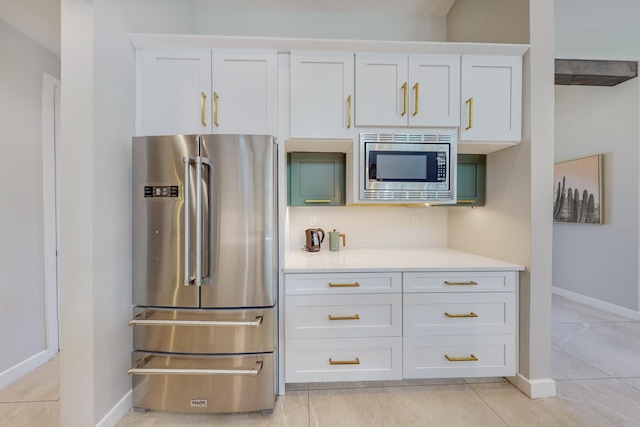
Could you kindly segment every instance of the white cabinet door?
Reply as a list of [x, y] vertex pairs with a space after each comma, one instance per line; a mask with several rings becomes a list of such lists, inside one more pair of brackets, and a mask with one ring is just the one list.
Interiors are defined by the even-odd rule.
[[211, 123], [209, 119], [211, 112], [209, 103], [211, 94], [211, 49], [159, 48], [146, 48], [140, 51], [142, 69], [139, 74], [142, 91], [142, 108], [138, 110], [142, 115], [142, 128], [138, 133], [144, 135], [181, 134], [206, 133], [211, 132]]
[[212, 98], [213, 108], [213, 124], [212, 133], [263, 134], [270, 134], [275, 135], [277, 131], [277, 111], [278, 107], [277, 90], [277, 51], [239, 51], [213, 50], [212, 72], [213, 88]]
[[405, 126], [422, 127], [447, 126], [458, 127], [460, 122], [460, 55], [452, 55], [360, 54], [356, 54], [356, 126]]
[[290, 58], [290, 87], [291, 91], [290, 138], [350, 138], [353, 132], [354, 76], [354, 54], [346, 52], [312, 52], [292, 51]]
[[367, 54], [356, 53], [355, 62], [355, 81], [356, 99], [355, 122], [356, 126], [406, 126], [409, 105], [408, 66], [408, 54]]
[[461, 114], [460, 141], [521, 141], [522, 79], [522, 58], [518, 56], [484, 56], [462, 55], [461, 84], [461, 98], [462, 110]]
[[460, 55], [409, 55], [409, 107], [408, 122], [409, 126], [421, 126], [425, 127], [438, 126], [445, 126], [458, 127], [460, 122]]

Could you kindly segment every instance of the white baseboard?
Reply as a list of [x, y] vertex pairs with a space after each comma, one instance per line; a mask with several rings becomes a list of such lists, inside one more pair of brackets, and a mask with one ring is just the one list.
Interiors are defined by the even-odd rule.
[[49, 361], [56, 355], [56, 351], [50, 350], [44, 350], [16, 365], [0, 373], [0, 389], [5, 387]]
[[552, 293], [566, 298], [570, 300], [584, 304], [594, 308], [634, 320], [640, 320], [640, 312], [622, 307], [606, 302], [557, 287], [552, 287]]
[[132, 392], [130, 389], [120, 400], [96, 425], [96, 427], [113, 427], [117, 425], [119, 421], [123, 418], [132, 407]]
[[532, 399], [547, 398], [556, 396], [556, 382], [552, 379], [530, 380], [519, 374], [514, 377], [508, 377], [507, 379], [515, 386], [529, 397]]

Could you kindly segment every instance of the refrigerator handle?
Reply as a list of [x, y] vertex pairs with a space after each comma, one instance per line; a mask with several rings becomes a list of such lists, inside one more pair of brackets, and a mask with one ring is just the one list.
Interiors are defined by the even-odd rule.
[[190, 164], [194, 162], [194, 158], [185, 156], [183, 157], [184, 167], [184, 207], [183, 211], [184, 219], [184, 279], [183, 286], [190, 286], [192, 283], [190, 272], [190, 244], [191, 246], [190, 237]]
[[[202, 180], [202, 169], [203, 165], [207, 165], [212, 173], [213, 166], [209, 159], [205, 157], [199, 156], [195, 158], [196, 166], [196, 232], [195, 275], [195, 283], [197, 287], [209, 283], [210, 277], [203, 277], [203, 267], [202, 263], [203, 259], [203, 219], [202, 215], [203, 209]], [[209, 217], [211, 214], [210, 205], [207, 210]], [[207, 187], [210, 188], [209, 182]], [[209, 266], [210, 272], [212, 267]], [[210, 218], [206, 220], [210, 222]]]
[[[209, 169], [209, 182], [207, 182], [207, 189], [211, 192], [213, 188], [210, 181], [213, 174], [213, 165], [209, 158], [205, 157], [198, 157], [201, 163], [200, 167], [205, 164]], [[208, 268], [208, 275], [203, 277], [203, 267], [201, 263], [199, 270], [200, 278], [200, 285], [210, 284], [212, 273], [214, 266], [209, 263]], [[210, 193], [207, 198], [208, 203], [207, 210], [208, 217], [206, 218], [207, 224], [211, 224], [211, 219], [212, 211], [211, 206], [213, 202], [213, 198]], [[198, 236], [200, 236], [201, 241], [199, 246], [202, 250], [203, 246], [202, 240], [203, 224], [203, 219], [200, 217], [200, 228], [198, 231]], [[207, 229], [209, 234], [208, 239], [209, 251], [211, 251], [212, 234], [211, 225]], [[202, 193], [198, 192], [200, 198], [202, 199]], [[200, 254], [200, 258], [202, 261], [202, 252]]]

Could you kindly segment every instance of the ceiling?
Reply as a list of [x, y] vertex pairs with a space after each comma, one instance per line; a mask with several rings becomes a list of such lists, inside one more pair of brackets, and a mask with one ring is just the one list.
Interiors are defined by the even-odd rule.
[[[356, 13], [437, 16], [446, 16], [456, 0], [297, 0], [173, 0], [188, 3], [197, 9], [204, 8], [241, 9], [304, 12], [337, 13]], [[0, 0], [0, 18], [60, 57], [60, 0]], [[152, 1], [142, 0], [152, 5]], [[122, 7], [127, 7], [125, 2]]]

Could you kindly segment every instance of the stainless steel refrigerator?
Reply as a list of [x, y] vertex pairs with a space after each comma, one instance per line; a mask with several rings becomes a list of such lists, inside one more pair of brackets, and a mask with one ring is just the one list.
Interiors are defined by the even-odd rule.
[[130, 323], [133, 328], [132, 376], [134, 408], [166, 411], [220, 413], [227, 412], [272, 411], [275, 403], [276, 345], [276, 295], [278, 271], [276, 144], [273, 137], [260, 135], [180, 135], [176, 136], [134, 137], [132, 142], [133, 224], [133, 318]]

